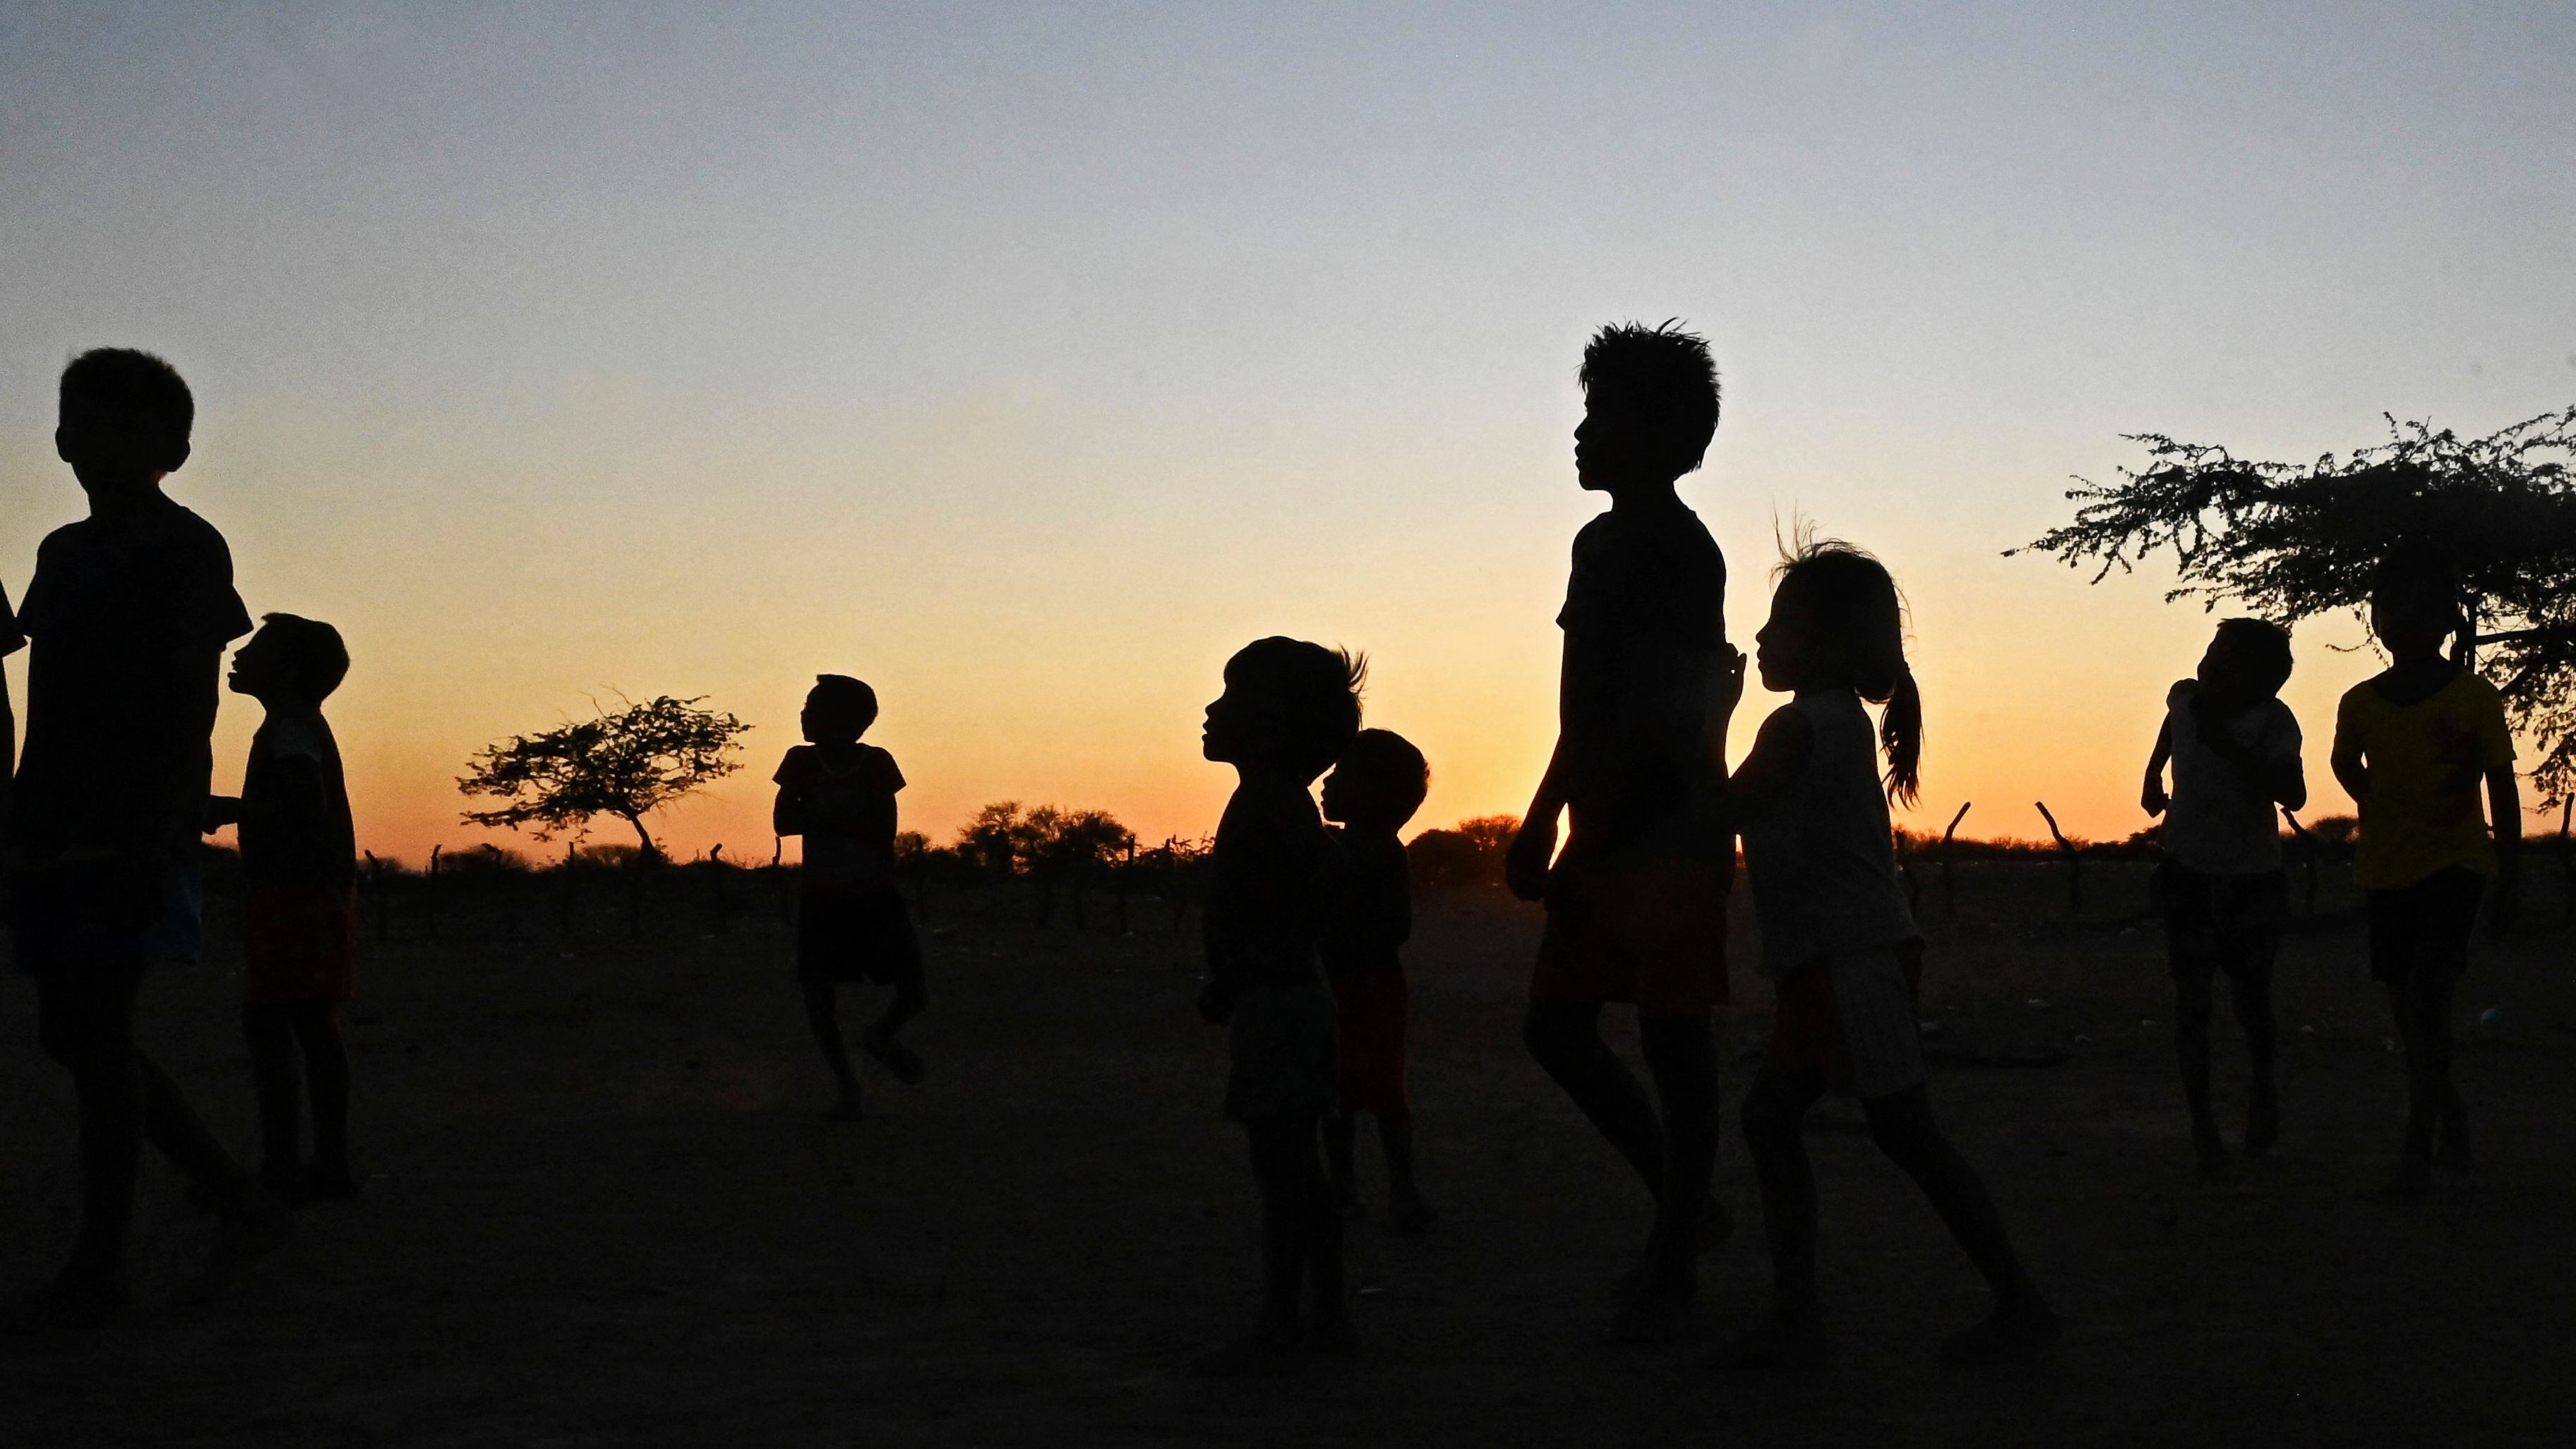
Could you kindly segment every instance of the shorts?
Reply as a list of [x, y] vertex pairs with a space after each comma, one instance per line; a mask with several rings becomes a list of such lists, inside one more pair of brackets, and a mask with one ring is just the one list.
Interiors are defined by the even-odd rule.
[[13, 874], [15, 957], [19, 970], [36, 977], [89, 965], [196, 961], [200, 950], [202, 878], [193, 850], [149, 868], [149, 877], [137, 890], [131, 867], [100, 861], [22, 869]]
[[1703, 1012], [1728, 1001], [1726, 942], [1728, 894], [1732, 883], [1732, 860], [1672, 856], [1608, 864], [1572, 899], [1563, 899], [1552, 889], [1530, 989], [1532, 999], [1633, 1003], [1643, 1015]]
[[245, 963], [245, 1005], [343, 1005], [354, 999], [358, 921], [353, 887], [330, 888], [292, 882], [250, 884], [243, 902], [240, 929]]
[[801, 892], [796, 923], [796, 963], [799, 979], [901, 986], [922, 984], [925, 974], [918, 938], [906, 903], [891, 882], [852, 893]]
[[2365, 891], [2371, 975], [2379, 981], [2401, 981], [2421, 966], [2437, 967], [2456, 975], [2466, 969], [2468, 947], [2486, 885], [2485, 877], [2467, 866], [2453, 866], [2404, 887]]
[[1764, 1061], [1794, 1065], [1834, 1091], [1872, 1100], [1922, 1086], [1927, 1080], [1917, 1009], [1921, 953], [1919, 941], [1832, 954], [1811, 960], [1776, 981], [1777, 1009]]
[[2158, 865], [2151, 888], [2164, 917], [2170, 973], [2177, 982], [2205, 984], [2220, 971], [2236, 981], [2248, 981], [2269, 971], [2276, 957], [2287, 912], [2287, 877], [2280, 870], [2233, 876], [2216, 876], [2193, 870], [2169, 858]]
[[1409, 1013], [1409, 986], [1400, 968], [1390, 967], [1333, 979], [1332, 983], [1338, 1005], [1339, 1107], [1343, 1113], [1367, 1112], [1385, 1121], [1404, 1121], [1410, 1118], [1405, 1079], [1406, 1038]]
[[1230, 1063], [1223, 1113], [1230, 1120], [1245, 1122], [1324, 1117], [1334, 1111], [1338, 1101], [1337, 1000], [1318, 972], [1255, 973], [1240, 986], [1226, 1032]]

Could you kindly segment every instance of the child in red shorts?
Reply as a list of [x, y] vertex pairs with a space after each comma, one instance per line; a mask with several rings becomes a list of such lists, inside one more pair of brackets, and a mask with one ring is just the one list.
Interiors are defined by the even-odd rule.
[[1438, 1216], [1421, 1198], [1415, 1180], [1413, 1121], [1404, 1081], [1409, 994], [1398, 950], [1410, 933], [1409, 867], [1399, 829], [1414, 816], [1427, 792], [1428, 765], [1418, 748], [1390, 730], [1363, 730], [1322, 785], [1322, 815], [1343, 827], [1336, 833], [1347, 860], [1347, 894], [1322, 936], [1322, 960], [1338, 1004], [1340, 1064], [1339, 1111], [1325, 1119], [1325, 1136], [1335, 1193], [1347, 1217], [1362, 1216], [1353, 1162], [1358, 1113], [1374, 1115], [1388, 1171], [1390, 1223], [1401, 1233], [1421, 1232]]
[[[270, 614], [257, 634], [235, 654], [228, 687], [261, 703], [266, 716], [252, 740], [240, 798], [214, 797], [209, 826], [238, 823], [243, 877], [241, 928], [245, 970], [243, 1021], [262, 1127], [261, 1179], [286, 1202], [351, 1199], [359, 1192], [348, 1150], [349, 1069], [340, 1012], [353, 999], [356, 935], [354, 829], [340, 754], [320, 706], [344, 678], [349, 660], [341, 637], [331, 625], [286, 614]], [[309, 1095], [314, 1149], [310, 1165], [301, 1160], [299, 1130], [304, 1098]]]
[[839, 1087], [832, 1118], [853, 1121], [860, 1115], [860, 1088], [843, 1043], [837, 1012], [838, 987], [853, 982], [892, 986], [895, 997], [861, 1036], [860, 1047], [907, 1086], [923, 1079], [924, 1063], [895, 1034], [928, 1004], [922, 959], [913, 921], [893, 879], [896, 801], [905, 781], [891, 753], [859, 741], [878, 716], [878, 700], [870, 685], [849, 676], [820, 675], [809, 694], [800, 719], [807, 742], [790, 750], [775, 775], [774, 830], [804, 838], [796, 936], [797, 970], [813, 1035]]

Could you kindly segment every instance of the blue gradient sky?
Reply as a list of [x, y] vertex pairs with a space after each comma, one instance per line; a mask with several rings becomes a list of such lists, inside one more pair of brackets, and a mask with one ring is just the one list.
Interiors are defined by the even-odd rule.
[[[2164, 683], [2192, 665], [2207, 623], [2144, 577], [2092, 587], [2052, 563], [1997, 555], [2062, 518], [2065, 480], [2136, 458], [2118, 433], [2151, 428], [2294, 458], [2377, 440], [2382, 410], [2482, 431], [2576, 399], [2576, 12], [2562, 6], [1198, 7], [116, 7], [0, 6], [0, 490], [0, 582], [22, 591], [38, 537], [81, 507], [49, 444], [52, 376], [77, 348], [113, 342], [164, 351], [199, 389], [198, 456], [171, 489], [229, 533], [249, 603], [341, 623], [359, 662], [334, 710], [379, 851], [468, 844], [450, 781], [476, 744], [583, 709], [591, 692], [704, 693], [756, 722], [744, 776], [669, 820], [675, 846], [767, 846], [765, 779], [816, 669], [868, 676], [888, 702], [879, 734], [913, 775], [906, 822], [942, 835], [983, 799], [1105, 806], [1152, 835], [1208, 829], [1228, 779], [1195, 757], [1197, 714], [1232, 646], [1277, 631], [1365, 647], [1376, 659], [1370, 717], [1422, 742], [1438, 775], [1422, 824], [1521, 806], [1546, 752], [1566, 543], [1595, 505], [1571, 484], [1572, 370], [1586, 330], [1608, 317], [1689, 318], [1716, 342], [1729, 394], [1710, 468], [1684, 486], [1733, 560], [1738, 638], [1760, 621], [1774, 522], [1798, 515], [1884, 554], [1912, 593], [1930, 721], [1925, 814], [1977, 799], [1972, 832], [2034, 834], [2040, 797], [2087, 834], [2126, 834]], [[2348, 621], [2303, 627], [2296, 705], [2320, 776], [2333, 696], [2373, 667]], [[228, 709], [219, 777], [255, 720]]]

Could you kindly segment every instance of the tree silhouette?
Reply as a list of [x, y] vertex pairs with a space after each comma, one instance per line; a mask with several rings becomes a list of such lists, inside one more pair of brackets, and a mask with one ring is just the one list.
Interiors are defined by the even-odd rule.
[[542, 842], [565, 830], [578, 835], [599, 815], [615, 816], [632, 826], [645, 859], [659, 859], [662, 853], [643, 822], [646, 815], [739, 768], [730, 756], [749, 727], [729, 713], [699, 708], [704, 696], [685, 699], [661, 696], [640, 704], [623, 701], [618, 709], [537, 734], [516, 736], [483, 748], [458, 782], [461, 793], [504, 801], [493, 808], [464, 811], [462, 819], [478, 825], [528, 830]]
[[2179, 580], [2166, 598], [2233, 599], [2282, 622], [2343, 608], [2363, 608], [2373, 564], [2398, 540], [2422, 540], [2446, 551], [2461, 574], [2469, 622], [2457, 646], [2464, 664], [2484, 645], [2515, 725], [2543, 746], [2531, 778], [2549, 805], [2576, 793], [2576, 476], [2576, 407], [2474, 438], [2390, 418], [2391, 442], [2307, 464], [2241, 460], [2215, 445], [2183, 443], [2161, 434], [2128, 435], [2146, 448], [2150, 461], [2144, 470], [2121, 468], [2121, 481], [2069, 490], [2076, 519], [2016, 551], [2050, 553], [2073, 566], [2098, 563], [2092, 583], [2165, 547], [2173, 551]]

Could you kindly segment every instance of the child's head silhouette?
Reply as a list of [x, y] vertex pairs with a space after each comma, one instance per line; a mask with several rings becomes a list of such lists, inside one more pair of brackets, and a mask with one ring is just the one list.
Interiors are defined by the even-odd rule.
[[1720, 416], [1720, 386], [1707, 341], [1670, 320], [1655, 328], [1636, 323], [1606, 325], [1588, 342], [1578, 376], [1586, 398], [1586, 417], [1575, 433], [1578, 479], [1584, 488], [1616, 493], [1634, 487], [1661, 487], [1700, 467]]
[[2258, 618], [2238, 617], [2220, 621], [2196, 673], [2203, 701], [2227, 712], [2276, 696], [2293, 671], [2290, 633], [2279, 625]]
[[2393, 653], [2403, 656], [2433, 652], [2464, 627], [2459, 576], [2447, 552], [2428, 541], [2408, 540], [2393, 546], [2384, 556], [2372, 575], [2369, 611], [2373, 632]]
[[284, 613], [266, 614], [261, 629], [235, 653], [229, 677], [231, 689], [267, 703], [320, 704], [344, 681], [350, 660], [339, 631], [327, 623]]
[[131, 349], [103, 348], [83, 353], [66, 366], [60, 377], [56, 453], [70, 465], [86, 490], [127, 491], [179, 468], [189, 456], [194, 400], [185, 382], [171, 365], [155, 355]]
[[808, 694], [800, 716], [802, 731], [808, 741], [818, 744], [855, 742], [876, 720], [879, 708], [876, 694], [868, 684], [853, 677], [834, 674], [820, 674]]
[[1401, 735], [1382, 729], [1360, 730], [1322, 784], [1322, 812], [1326, 819], [1342, 824], [1381, 829], [1398, 829], [1413, 817], [1427, 794], [1430, 770], [1422, 753]]
[[1207, 707], [1203, 738], [1204, 757], [1223, 763], [1287, 771], [1308, 782], [1333, 764], [1358, 732], [1361, 712], [1359, 694], [1366, 663], [1346, 652], [1274, 635], [1248, 645], [1227, 661], [1224, 693]]
[[1757, 635], [1757, 663], [1766, 688], [1789, 692], [1849, 687], [1867, 701], [1884, 704], [1880, 733], [1888, 763], [1887, 790], [1891, 802], [1912, 806], [1918, 791], [1922, 724], [1920, 696], [1904, 652], [1905, 606], [1890, 573], [1874, 557], [1844, 542], [1817, 539], [1803, 543], [1779, 567], [1770, 618]]

